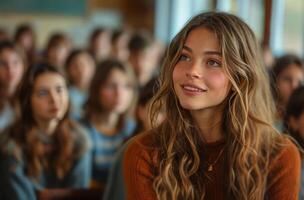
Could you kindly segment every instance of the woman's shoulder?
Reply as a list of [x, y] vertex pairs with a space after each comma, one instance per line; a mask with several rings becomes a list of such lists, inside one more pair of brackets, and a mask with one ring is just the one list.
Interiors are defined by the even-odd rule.
[[2, 134], [0, 134], [0, 163], [2, 163], [2, 165], [5, 161], [7, 163], [4, 165], [9, 165], [9, 167], [19, 165], [25, 162], [22, 152], [22, 150], [20, 147], [13, 138], [10, 137], [8, 128]]
[[160, 146], [158, 140], [159, 140], [156, 132], [151, 130], [152, 131], [145, 132], [138, 135], [133, 138], [131, 138], [125, 151], [124, 158], [126, 162], [127, 159], [127, 162], [132, 163], [138, 163], [142, 161], [154, 165], [158, 162], [158, 159], [160, 150]]
[[300, 154], [296, 144], [290, 139], [288, 137], [282, 136], [283, 138], [280, 144], [280, 148], [273, 155], [270, 160], [269, 167], [269, 173], [267, 179], [267, 191], [268, 195], [274, 199], [297, 199], [298, 193], [300, 187], [301, 161]]
[[293, 161], [298, 163], [302, 162], [301, 161], [299, 149], [292, 139], [288, 137], [282, 136], [279, 147], [280, 147], [272, 157], [270, 161], [270, 164], [278, 164], [281, 162], [287, 162]]
[[1, 154], [12, 155], [13, 155], [16, 149], [17, 147], [18, 149], [17, 143], [10, 137], [9, 133], [9, 129], [8, 128], [4, 130], [3, 133], [0, 134], [0, 144]]
[[275, 179], [279, 177], [290, 176], [288, 177], [299, 176], [296, 174], [300, 172], [301, 162], [301, 158], [299, 150], [296, 144], [288, 137], [282, 136], [278, 150], [275, 151], [272, 155], [269, 162], [269, 178], [273, 180], [272, 176]]
[[138, 148], [142, 150], [150, 151], [154, 151], [159, 149], [160, 146], [158, 134], [155, 130], [151, 130], [139, 134], [133, 137], [130, 142], [128, 146], [128, 148]]
[[89, 151], [92, 146], [92, 143], [89, 137], [86, 129], [80, 124], [76, 121], [72, 121], [70, 126], [73, 133], [74, 138], [75, 142], [75, 152], [77, 152], [76, 156], [80, 156], [84, 154], [88, 151]]

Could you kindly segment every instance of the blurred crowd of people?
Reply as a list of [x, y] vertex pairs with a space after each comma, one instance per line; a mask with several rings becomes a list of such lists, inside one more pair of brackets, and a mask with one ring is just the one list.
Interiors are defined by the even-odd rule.
[[45, 188], [75, 187], [80, 188], [104, 188], [107, 182], [108, 173], [117, 150], [131, 137], [151, 127], [147, 117], [148, 103], [157, 87], [157, 79], [158, 73], [164, 53], [164, 46], [154, 38], [147, 30], [112, 30], [107, 28], [99, 27], [92, 31], [86, 46], [82, 47], [75, 47], [69, 36], [62, 32], [53, 33], [49, 38], [44, 49], [37, 49], [35, 30], [28, 24], [23, 24], [16, 28], [15, 34], [11, 36], [2, 30], [0, 34], [0, 90], [1, 94], [0, 107], [1, 154], [0, 173], [8, 175], [0, 180], [1, 189], [0, 194], [4, 199], [14, 191], [15, 199], [35, 199], [35, 191]]
[[[99, 27], [93, 30], [84, 47], [75, 47], [69, 36], [61, 32], [57, 32], [51, 35], [44, 49], [37, 49], [35, 30], [28, 24], [23, 24], [16, 28], [14, 35], [9, 35], [0, 30], [0, 140], [1, 144], [0, 169], [0, 197], [12, 196], [34, 198], [36, 190], [47, 188], [74, 187], [80, 187], [104, 188], [107, 183], [110, 169], [116, 153], [126, 141], [135, 135], [151, 128], [151, 123], [148, 118], [149, 102], [158, 86], [157, 82], [158, 74], [165, 52], [165, 47], [160, 43], [147, 31], [139, 30], [113, 30], [103, 27]], [[277, 107], [277, 120], [275, 125], [279, 131], [291, 134], [304, 149], [304, 71], [302, 58], [294, 54], [288, 54], [275, 59], [272, 64], [267, 61], [271, 84]], [[159, 113], [159, 124], [164, 118], [163, 113]]]

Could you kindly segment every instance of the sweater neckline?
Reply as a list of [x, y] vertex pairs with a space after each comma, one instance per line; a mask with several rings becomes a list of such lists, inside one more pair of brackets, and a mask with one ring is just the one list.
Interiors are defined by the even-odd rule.
[[222, 149], [223, 147], [226, 143], [226, 139], [224, 138], [221, 139], [213, 142], [203, 142], [203, 145], [202, 146], [204, 150], [210, 151]]

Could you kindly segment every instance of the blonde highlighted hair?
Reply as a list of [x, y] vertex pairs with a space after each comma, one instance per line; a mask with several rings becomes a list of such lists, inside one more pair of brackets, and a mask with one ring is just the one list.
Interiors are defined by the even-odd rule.
[[158, 138], [160, 142], [160, 165], [159, 172], [154, 181], [154, 186], [158, 199], [204, 199], [206, 191], [202, 182], [202, 169], [200, 151], [202, 144], [202, 140], [189, 112], [181, 107], [174, 92], [172, 74], [188, 34], [194, 29], [201, 27], [214, 31], [218, 39], [222, 56], [222, 66], [232, 86], [225, 102], [222, 125], [227, 147], [224, 153], [228, 175], [226, 180], [227, 186], [224, 192], [227, 199], [250, 200], [263, 199], [265, 194], [267, 169], [271, 155], [280, 149], [282, 142], [282, 138], [272, 126], [275, 108], [272, 97], [266, 70], [263, 66], [258, 43], [253, 32], [248, 25], [234, 15], [217, 12], [210, 12], [200, 14], [191, 19], [173, 40], [168, 48], [160, 79], [160, 87], [152, 102], [150, 113], [152, 122], [156, 119], [157, 112], [161, 109], [165, 109], [167, 118], [158, 128]]

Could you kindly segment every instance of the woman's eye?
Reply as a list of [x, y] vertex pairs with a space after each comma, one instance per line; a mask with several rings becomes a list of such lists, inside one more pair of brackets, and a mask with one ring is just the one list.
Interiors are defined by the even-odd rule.
[[48, 91], [46, 90], [39, 90], [37, 94], [39, 97], [43, 97], [48, 95]]
[[190, 61], [190, 58], [186, 55], [185, 54], [181, 54], [179, 58], [180, 61]]
[[219, 67], [221, 66], [221, 63], [217, 61], [213, 60], [209, 60], [208, 62], [207, 60], [207, 64], [210, 66]]
[[109, 84], [105, 84], [104, 88], [109, 89], [114, 89], [118, 86], [114, 83], [107, 83]]
[[63, 86], [60, 86], [56, 87], [57, 94], [58, 93], [62, 93], [64, 91], [64, 87]]

